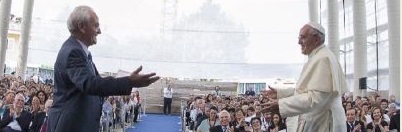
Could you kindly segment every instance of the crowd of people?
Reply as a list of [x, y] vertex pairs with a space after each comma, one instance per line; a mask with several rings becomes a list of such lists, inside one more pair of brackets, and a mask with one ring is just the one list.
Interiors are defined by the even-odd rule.
[[131, 95], [121, 96], [109, 96], [104, 102], [102, 107], [101, 126], [101, 131], [105, 131], [106, 132], [121, 128], [122, 129], [124, 129], [130, 127], [134, 124], [138, 122], [141, 114], [142, 108], [143, 108], [141, 104], [142, 102], [139, 92], [140, 91], [134, 90], [133, 90]]
[[[216, 126], [227, 126], [228, 131], [239, 132], [245, 131], [256, 132], [274, 132], [287, 131], [286, 118], [282, 118], [280, 114], [276, 111], [262, 111], [262, 105], [270, 100], [270, 99], [259, 94], [246, 94], [238, 96], [226, 96], [215, 92], [204, 96], [190, 96], [185, 111], [186, 124], [189, 130], [200, 132], [216, 131]], [[6, 76], [1, 79], [0, 87], [1, 105], [0, 114], [1, 118], [0, 125], [1, 130], [5, 130], [9, 129], [16, 130], [34, 132], [40, 132], [46, 125], [47, 110], [52, 104], [52, 95], [53, 85], [37, 82], [32, 78], [26, 81], [14, 76]], [[391, 130], [395, 130], [399, 131], [400, 102], [396, 100], [394, 96], [386, 97], [382, 97], [377, 94], [366, 97], [362, 97], [358, 96], [353, 100], [352, 96], [343, 96], [343, 104], [347, 121], [345, 124], [347, 128], [348, 132], [379, 132]], [[102, 111], [102, 117], [100, 121], [102, 130], [110, 130], [118, 128], [126, 128], [137, 122], [141, 111], [141, 98], [138, 91], [133, 90], [131, 95], [123, 96], [110, 96], [104, 100]]]
[[30, 78], [25, 81], [18, 77], [11, 75], [9, 75], [1, 78], [0, 89], [0, 98], [1, 96], [0, 105], [0, 114], [1, 118], [0, 125], [0, 129], [3, 131], [8, 131], [17, 130], [15, 131], [38, 132], [42, 130], [40, 129], [45, 129], [44, 125], [46, 125], [45, 121], [47, 116], [47, 112], [49, 108], [52, 104], [52, 92], [53, 86], [49, 83], [43, 83], [40, 81], [35, 81], [33, 77]]
[[[286, 118], [282, 118], [280, 113], [277, 111], [264, 111], [262, 105], [260, 105], [270, 101], [270, 99], [261, 95], [262, 94], [250, 95], [245, 94], [238, 96], [234, 96], [218, 95], [214, 92], [211, 93], [204, 96], [198, 96], [190, 95], [189, 99], [182, 113], [184, 118], [187, 131], [204, 132], [219, 132], [225, 130], [228, 132], [285, 132], [287, 129], [287, 125]], [[358, 95], [354, 101], [352, 96], [343, 95], [342, 100], [347, 121], [345, 123], [348, 132], [386, 132], [390, 130], [395, 131], [399, 131], [399, 101], [396, 101], [394, 96], [386, 97], [382, 97], [376, 94], [365, 97], [360, 97]]]
[[[268, 102], [270, 98], [263, 97], [258, 95], [254, 96], [245, 94], [241, 96], [235, 96], [217, 95], [212, 93], [204, 96], [190, 96], [184, 111], [185, 122], [188, 130], [195, 131], [199, 132], [218, 131], [223, 127], [227, 127], [227, 130], [232, 132], [239, 131], [248, 131], [252, 132], [267, 131], [273, 132], [274, 131], [286, 131], [285, 119], [281, 117], [278, 112], [265, 111], [261, 111], [262, 109], [261, 104]], [[219, 127], [221, 128], [214, 128]]]
[[[47, 122], [47, 112], [53, 102], [53, 85], [49, 83], [44, 83], [40, 81], [35, 81], [35, 77], [31, 77], [26, 81], [12, 75], [7, 75], [1, 78], [0, 87], [0, 131], [12, 131], [35, 132], [46, 132]], [[131, 95], [121, 96], [109, 96], [104, 101], [102, 111], [102, 117], [99, 123], [103, 131], [128, 128], [138, 121], [140, 117], [141, 108], [141, 103], [142, 101], [138, 90], [132, 90]]]

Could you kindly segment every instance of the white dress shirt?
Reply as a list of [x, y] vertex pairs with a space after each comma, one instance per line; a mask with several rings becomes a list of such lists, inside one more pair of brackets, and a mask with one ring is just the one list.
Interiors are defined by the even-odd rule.
[[171, 87], [169, 91], [167, 87], [163, 89], [165, 90], [164, 91], [163, 94], [164, 92], [164, 97], [167, 98], [172, 98], [173, 90], [172, 91]]

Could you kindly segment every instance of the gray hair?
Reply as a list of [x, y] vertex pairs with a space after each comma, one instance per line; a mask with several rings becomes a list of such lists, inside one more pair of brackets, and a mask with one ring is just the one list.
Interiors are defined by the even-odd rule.
[[227, 110], [223, 110], [217, 114], [219, 115], [217, 116], [222, 117], [223, 115], [224, 114], [228, 114], [230, 119], [230, 114]]
[[75, 32], [78, 28], [79, 24], [87, 24], [89, 22], [90, 18], [90, 12], [94, 12], [92, 8], [88, 6], [77, 6], [70, 15], [67, 21], [68, 30], [72, 33]]
[[24, 104], [25, 103], [25, 99], [26, 101], [24, 94], [22, 93], [17, 93], [14, 98], [14, 105], [18, 102], [17, 98], [20, 97], [24, 100]]
[[390, 103], [388, 106], [388, 108], [395, 107], [396, 110], [396, 104], [394, 103]]

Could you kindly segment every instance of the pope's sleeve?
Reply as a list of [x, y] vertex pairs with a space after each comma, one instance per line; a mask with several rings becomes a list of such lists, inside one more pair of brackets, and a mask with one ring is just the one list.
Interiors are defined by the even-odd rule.
[[327, 92], [313, 91], [308, 91], [308, 92], [288, 97], [281, 99], [279, 99], [278, 103], [279, 107], [279, 110], [282, 117], [290, 117], [298, 115], [309, 112], [316, 109], [319, 109], [329, 102], [329, 100], [332, 98], [332, 94]]
[[294, 94], [294, 88], [280, 88], [276, 89], [277, 91], [277, 98], [279, 99], [291, 96]]

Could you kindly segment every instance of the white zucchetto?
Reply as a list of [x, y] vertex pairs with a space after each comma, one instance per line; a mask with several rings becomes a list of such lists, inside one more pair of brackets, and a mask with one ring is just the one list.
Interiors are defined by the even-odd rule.
[[325, 31], [324, 27], [319, 24], [315, 22], [311, 22], [307, 23], [307, 25], [317, 30], [324, 35], [325, 35]]

